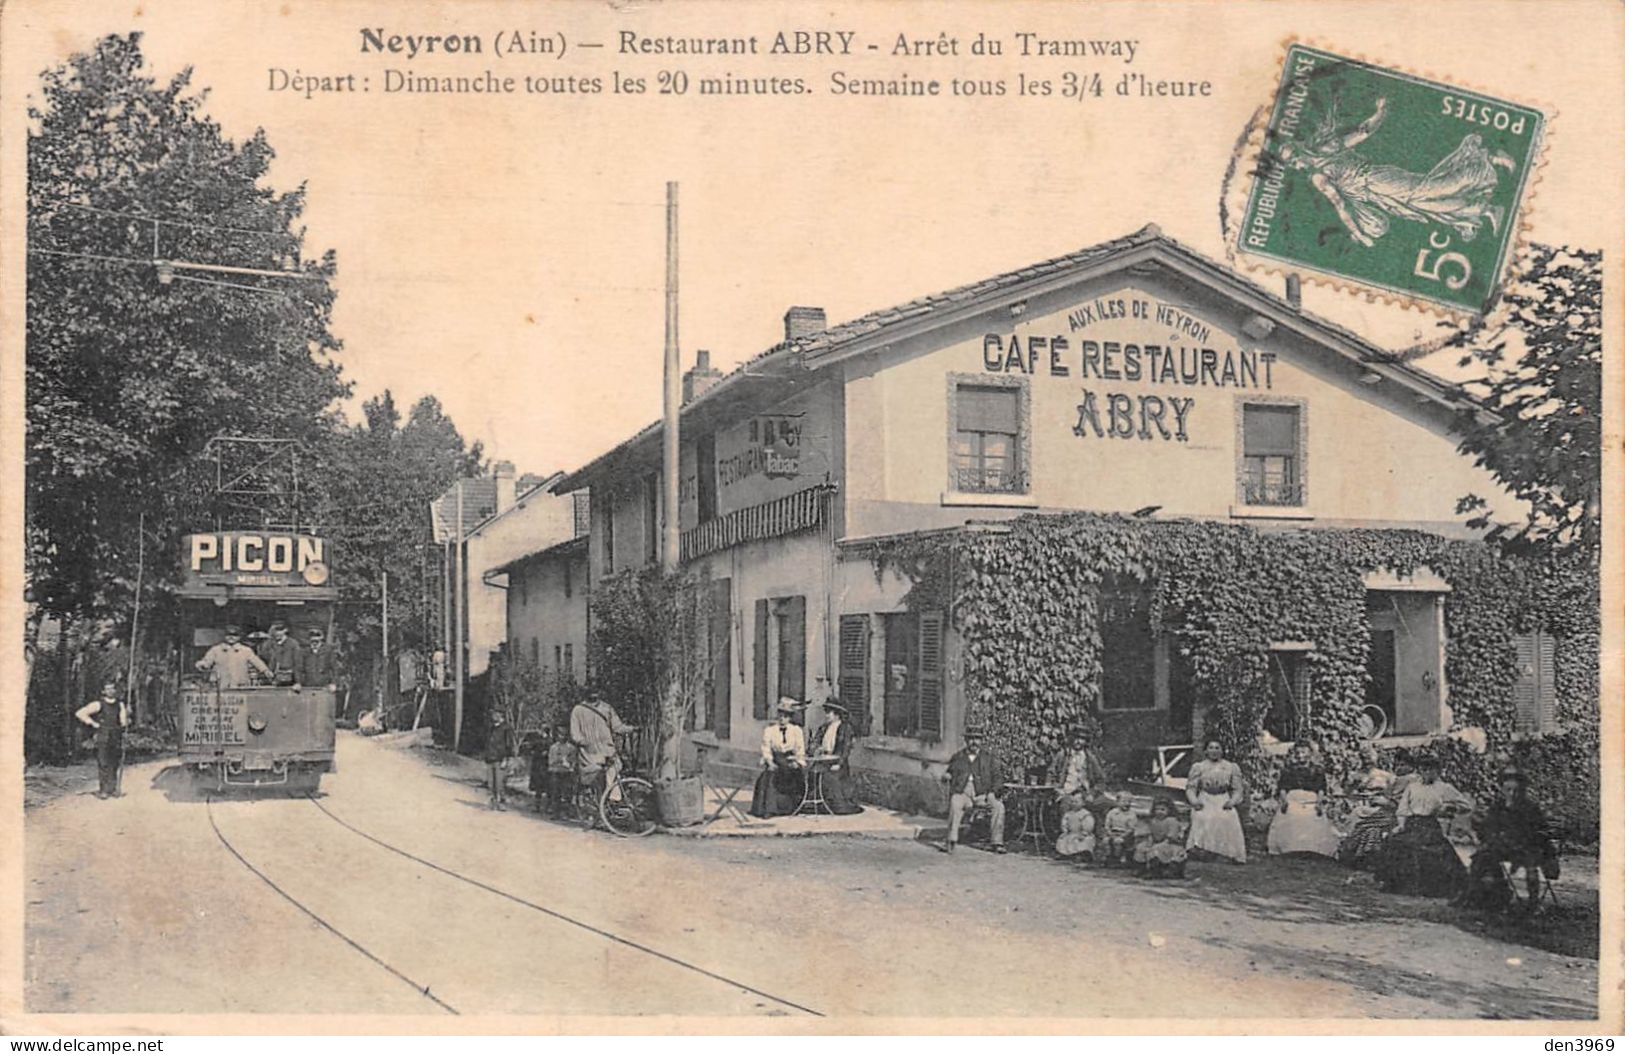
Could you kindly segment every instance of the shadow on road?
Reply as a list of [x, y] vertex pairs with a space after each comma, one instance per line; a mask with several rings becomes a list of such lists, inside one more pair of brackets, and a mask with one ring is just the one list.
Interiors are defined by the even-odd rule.
[[164, 766], [154, 774], [150, 787], [163, 794], [168, 801], [178, 803], [203, 803], [210, 800], [221, 801], [301, 800], [308, 798], [320, 799], [328, 796], [322, 791], [309, 792], [308, 788], [293, 788], [277, 785], [254, 787], [231, 786], [221, 787], [211, 778], [199, 776], [194, 769], [182, 764]]

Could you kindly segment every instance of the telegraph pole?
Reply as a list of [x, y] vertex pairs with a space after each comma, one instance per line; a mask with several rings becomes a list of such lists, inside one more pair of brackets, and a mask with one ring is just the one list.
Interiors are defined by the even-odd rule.
[[666, 231], [667, 236], [664, 371], [664, 445], [662, 552], [662, 569], [669, 574], [676, 572], [680, 559], [680, 539], [678, 515], [679, 425], [681, 402], [681, 367], [678, 336], [678, 183], [667, 182]]

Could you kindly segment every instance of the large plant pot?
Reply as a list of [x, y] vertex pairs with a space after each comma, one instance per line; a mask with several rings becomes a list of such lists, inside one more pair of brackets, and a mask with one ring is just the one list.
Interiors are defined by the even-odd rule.
[[692, 826], [704, 820], [704, 804], [701, 780], [696, 776], [655, 783], [656, 799], [662, 821], [667, 826]]

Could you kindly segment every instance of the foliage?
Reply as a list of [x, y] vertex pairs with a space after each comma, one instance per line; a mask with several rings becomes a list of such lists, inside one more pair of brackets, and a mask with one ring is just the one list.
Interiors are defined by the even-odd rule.
[[706, 581], [689, 573], [667, 574], [655, 567], [620, 572], [595, 583], [590, 599], [588, 648], [595, 680], [592, 687], [602, 692], [627, 721], [656, 730], [658, 774], [664, 779], [677, 776], [681, 731], [688, 725], [704, 689], [707, 661], [704, 651], [708, 609]]
[[[335, 256], [306, 257], [300, 223], [305, 191], [277, 192], [262, 184], [274, 154], [262, 131], [235, 143], [201, 111], [206, 94], [191, 89], [189, 69], [161, 83], [145, 73], [138, 35], [108, 37], [44, 75], [28, 144], [27, 423], [27, 566], [31, 598], [47, 613], [88, 617], [123, 613], [129, 606], [141, 513], [160, 552], [175, 552], [179, 535], [207, 520], [200, 452], [216, 433], [257, 434], [311, 441], [326, 428], [325, 413], [347, 390], [331, 357], [341, 346], [329, 330]], [[299, 272], [303, 279], [268, 279], [265, 292], [200, 283], [187, 271], [165, 286], [147, 261], [155, 258]], [[175, 572], [172, 561], [158, 561], [148, 572], [158, 580]]]
[[[1002, 529], [893, 540], [872, 551], [876, 568], [930, 568], [951, 559], [951, 573], [933, 572], [910, 593], [910, 604], [952, 610], [961, 643], [968, 720], [986, 723], [992, 747], [1016, 770], [1046, 761], [1073, 732], [1099, 736], [1093, 717], [1100, 698], [1101, 595], [1142, 587], [1148, 594], [1152, 631], [1171, 635], [1190, 672], [1193, 708], [1256, 782], [1262, 784], [1272, 765], [1257, 744], [1268, 706], [1269, 644], [1284, 640], [1311, 642], [1307, 660], [1314, 735], [1320, 739], [1335, 779], [1367, 762], [1360, 726], [1370, 642], [1364, 574], [1382, 568], [1404, 575], [1426, 565], [1450, 582], [1444, 609], [1447, 639], [1446, 678], [1455, 727], [1482, 726], [1494, 753], [1513, 749], [1513, 687], [1519, 678], [1513, 636], [1541, 626], [1561, 639], [1559, 675], [1571, 770], [1595, 764], [1598, 695], [1596, 633], [1599, 614], [1596, 570], [1586, 559], [1524, 559], [1480, 543], [1403, 530], [1262, 531], [1241, 525], [1077, 515], [1022, 517]], [[1597, 795], [1595, 776], [1579, 794]]]
[[[1488, 366], [1487, 376], [1466, 384], [1496, 415], [1463, 414], [1461, 448], [1518, 497], [1530, 503], [1529, 520], [1509, 541], [1596, 554], [1600, 545], [1602, 325], [1602, 277], [1601, 252], [1534, 244], [1523, 276], [1508, 289], [1492, 312], [1455, 334], [1446, 346], [1466, 348], [1459, 364]], [[1461, 501], [1462, 511], [1484, 510], [1483, 498], [1470, 494]], [[1470, 524], [1486, 525], [1482, 514]]]
[[484, 473], [482, 446], [469, 446], [433, 396], [425, 396], [412, 406], [403, 425], [390, 390], [363, 405], [363, 423], [353, 427], [338, 423], [313, 452], [317, 470], [310, 482], [309, 528], [334, 540], [334, 580], [346, 604], [346, 626], [359, 653], [381, 651], [381, 597], [383, 573], [389, 573], [391, 648], [439, 646], [433, 615], [440, 602], [440, 555], [426, 544], [428, 506], [457, 480]]

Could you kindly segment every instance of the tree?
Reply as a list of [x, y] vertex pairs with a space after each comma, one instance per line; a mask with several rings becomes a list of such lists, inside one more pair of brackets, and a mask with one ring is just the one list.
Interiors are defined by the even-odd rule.
[[[27, 421], [26, 425], [27, 565], [31, 597], [45, 614], [94, 618], [121, 616], [128, 610], [142, 515], [149, 531], [148, 552], [173, 553], [180, 534], [209, 524], [207, 477], [199, 455], [214, 434], [257, 434], [317, 443], [328, 428], [327, 412], [348, 390], [332, 357], [341, 347], [329, 328], [336, 263], [331, 251], [312, 261], [303, 254], [303, 187], [282, 194], [263, 184], [274, 154], [262, 130], [238, 144], [202, 112], [207, 92], [192, 90], [189, 68], [161, 83], [145, 73], [139, 34], [106, 37], [92, 49], [45, 73], [28, 143]], [[299, 278], [265, 278], [157, 266], [157, 259], [297, 273]], [[174, 573], [174, 560], [154, 560], [148, 578]]]
[[[1493, 310], [1462, 330], [1447, 345], [1466, 349], [1460, 365], [1487, 365], [1488, 375], [1466, 385], [1494, 414], [1473, 413], [1464, 416], [1461, 449], [1531, 507], [1528, 521], [1506, 540], [1561, 555], [1596, 558], [1600, 544], [1602, 323], [1601, 252], [1534, 244], [1523, 276], [1513, 283]], [[1459, 511], [1480, 513], [1469, 524], [1487, 527], [1484, 498], [1470, 494], [1459, 502]]]

